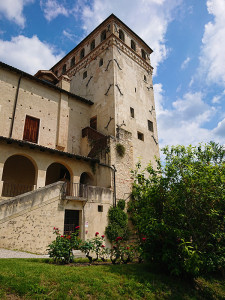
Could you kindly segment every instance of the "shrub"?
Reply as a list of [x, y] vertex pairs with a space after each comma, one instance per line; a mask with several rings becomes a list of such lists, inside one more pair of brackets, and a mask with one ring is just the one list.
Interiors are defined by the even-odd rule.
[[108, 225], [106, 228], [105, 233], [110, 242], [112, 242], [119, 236], [120, 236], [125, 240], [127, 240], [129, 236], [128, 222], [128, 218], [127, 214], [123, 211], [125, 205], [125, 201], [124, 200], [120, 200], [117, 207], [111, 207], [108, 212]]
[[52, 232], [56, 235], [56, 239], [49, 245], [47, 250], [50, 257], [53, 258], [54, 262], [57, 263], [63, 264], [67, 264], [73, 260], [73, 254], [72, 250], [75, 249], [79, 249], [79, 246], [81, 241], [78, 235], [79, 235], [79, 228], [77, 228], [76, 232], [71, 234], [72, 235], [61, 235], [59, 232], [58, 228], [54, 228], [54, 232]]
[[144, 236], [147, 238], [144, 248], [144, 254], [147, 259], [161, 264], [167, 268], [172, 274], [178, 275], [184, 273], [195, 276], [213, 271], [225, 271], [225, 220], [224, 216], [225, 206], [225, 153], [223, 147], [212, 142], [203, 146], [191, 147], [177, 146], [170, 149], [167, 147], [162, 150], [166, 159], [163, 165], [157, 159], [157, 168], [153, 168], [150, 164], [146, 170], [150, 176], [146, 177], [140, 170], [140, 164], [137, 165], [137, 169], [133, 172], [134, 182], [133, 186], [132, 199], [129, 206], [129, 210], [131, 214], [132, 220], [140, 236]]

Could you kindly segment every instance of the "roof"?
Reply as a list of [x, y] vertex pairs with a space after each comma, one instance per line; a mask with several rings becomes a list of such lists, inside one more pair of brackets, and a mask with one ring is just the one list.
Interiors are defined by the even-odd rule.
[[78, 160], [82, 160], [87, 161], [98, 163], [100, 162], [99, 159], [92, 158], [75, 154], [58, 150], [43, 146], [30, 142], [22, 140], [19, 140], [11, 138], [0, 136], [0, 141], [6, 142], [8, 144], [16, 144], [23, 147], [24, 146], [28, 147], [31, 149], [36, 149], [41, 151], [42, 152], [48, 152], [54, 154], [58, 154], [61, 156], [66, 156], [70, 158], [74, 158]]
[[137, 34], [133, 31], [124, 23], [117, 17], [113, 14], [112, 14], [107, 18], [100, 24], [89, 34], [76, 46], [69, 52], [50, 69], [51, 70], [57, 65], [60, 63], [68, 56], [77, 48], [79, 48], [80, 45], [90, 38], [91, 35], [100, 28], [103, 24], [108, 22], [112, 17], [113, 20], [113, 18], [119, 22], [125, 27], [138, 39], [149, 49], [150, 53], [154, 52], [153, 51]]
[[18, 69], [2, 62], [0, 60], [0, 67], [4, 68], [17, 73], [24, 77], [28, 78], [37, 82], [43, 85], [45, 85], [60, 92], [66, 93], [67, 95], [85, 103], [89, 105], [93, 105], [94, 103], [90, 100], [84, 98], [80, 96], [76, 95], [61, 88], [54, 85], [49, 82], [39, 79], [36, 77], [32, 75]]

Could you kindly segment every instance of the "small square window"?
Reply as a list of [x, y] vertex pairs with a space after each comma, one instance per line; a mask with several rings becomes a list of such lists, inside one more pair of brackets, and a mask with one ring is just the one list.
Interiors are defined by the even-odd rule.
[[130, 115], [133, 119], [134, 117], [134, 108], [130, 107]]
[[149, 120], [148, 121], [148, 130], [152, 132], [153, 132], [153, 122]]
[[87, 72], [86, 70], [83, 74], [83, 78], [84, 80], [87, 76]]
[[98, 205], [98, 212], [103, 212], [103, 205]]
[[140, 140], [144, 141], [144, 134], [140, 132], [137, 132], [138, 138]]

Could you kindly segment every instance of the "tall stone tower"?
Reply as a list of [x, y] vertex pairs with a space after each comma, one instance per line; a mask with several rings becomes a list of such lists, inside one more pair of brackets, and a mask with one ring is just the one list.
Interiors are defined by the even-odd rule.
[[[90, 127], [102, 134], [111, 137], [109, 156], [107, 163], [111, 165], [115, 165], [117, 169], [117, 181], [119, 188], [118, 192], [121, 198], [129, 189], [122, 187], [130, 184], [130, 169], [134, 168], [137, 161], [141, 159], [142, 166], [145, 167], [150, 161], [154, 162], [154, 156], [159, 156], [159, 151], [156, 119], [154, 98], [152, 80], [152, 73], [153, 69], [150, 60], [151, 48], [136, 34], [118, 18], [112, 14], [95, 29], [71, 51], [54, 66], [51, 69], [57, 77], [61, 78], [66, 75], [70, 81], [70, 91], [75, 94], [95, 102], [90, 109], [90, 115], [84, 117], [89, 117], [90, 121]], [[118, 144], [122, 144], [125, 150], [125, 156], [118, 155], [117, 150]]]

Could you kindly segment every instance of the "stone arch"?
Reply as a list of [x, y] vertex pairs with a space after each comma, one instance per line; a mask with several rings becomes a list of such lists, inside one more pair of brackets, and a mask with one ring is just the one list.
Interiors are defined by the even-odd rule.
[[15, 154], [7, 158], [4, 165], [2, 179], [3, 183], [2, 196], [5, 197], [11, 197], [19, 195], [29, 191], [33, 190], [37, 180], [37, 167], [35, 162], [27, 156], [19, 154]]
[[85, 172], [83, 172], [80, 177], [80, 184], [91, 185], [93, 185], [94, 181], [94, 180], [93, 176], [89, 173]]
[[53, 162], [53, 163], [49, 165], [46, 171], [46, 178], [45, 185], [48, 185], [55, 182], [60, 181], [65, 181], [70, 182], [72, 177], [72, 173], [70, 169], [68, 167], [61, 163], [57, 162]]

